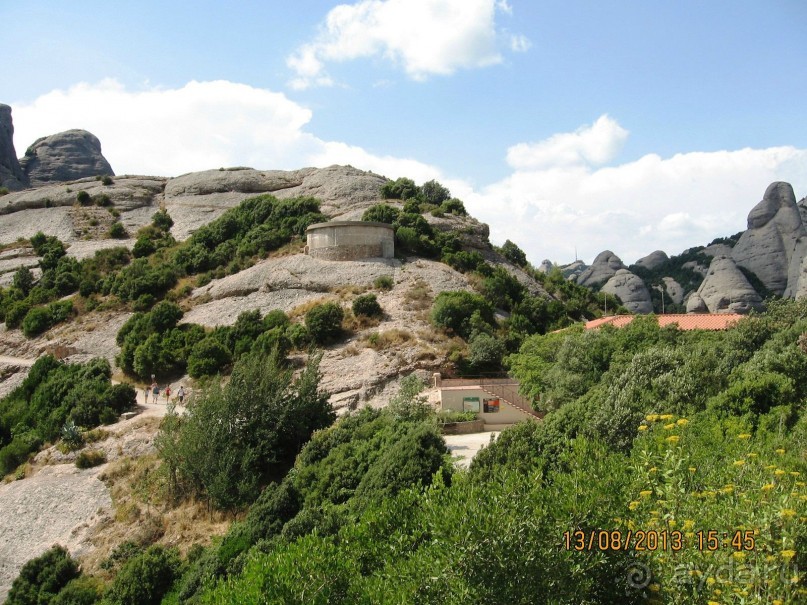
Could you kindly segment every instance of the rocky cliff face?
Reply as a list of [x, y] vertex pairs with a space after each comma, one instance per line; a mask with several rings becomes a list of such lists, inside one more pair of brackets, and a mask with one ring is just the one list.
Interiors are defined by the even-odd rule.
[[651, 313], [653, 310], [650, 294], [643, 280], [626, 269], [619, 269], [606, 283], [601, 289], [602, 292], [614, 295], [619, 297], [625, 307], [632, 312], [643, 314]]
[[714, 258], [709, 268], [707, 275], [697, 292], [697, 298], [689, 299], [694, 308], [699, 297], [709, 312], [714, 313], [726, 312], [735, 313], [747, 313], [753, 309], [760, 309], [762, 305], [762, 299], [739, 268], [733, 259], [724, 256]]
[[70, 130], [39, 139], [30, 146], [21, 160], [20, 165], [27, 181], [33, 187], [56, 182], [67, 182], [89, 177], [114, 174], [112, 168], [101, 152], [101, 144], [97, 137], [84, 130]]
[[778, 295], [792, 294], [798, 284], [789, 284], [792, 263], [797, 267], [792, 270], [794, 279], [799, 279], [797, 270], [806, 251], [804, 239], [807, 234], [791, 185], [783, 182], [775, 182], [768, 187], [761, 201], [750, 211], [748, 218], [748, 228], [732, 251], [731, 255], [736, 264], [754, 272], [769, 290]]
[[609, 250], [605, 250], [598, 255], [591, 266], [586, 269], [578, 276], [577, 281], [578, 284], [589, 287], [601, 284], [607, 281], [617, 273], [621, 269], [628, 269], [618, 256]]
[[26, 186], [26, 178], [19, 164], [16, 153], [13, 141], [13, 135], [14, 131], [11, 113], [11, 109], [8, 105], [0, 104], [0, 187], [4, 187], [11, 191], [16, 191], [22, 189]]

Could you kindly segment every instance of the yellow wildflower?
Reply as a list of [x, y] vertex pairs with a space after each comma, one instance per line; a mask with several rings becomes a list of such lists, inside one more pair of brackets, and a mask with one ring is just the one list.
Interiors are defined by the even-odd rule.
[[646, 431], [648, 428], [648, 426], [643, 424], [643, 425], [638, 426], [638, 430], [641, 431]]
[[646, 420], [649, 422], [653, 422], [657, 420], [658, 419], [658, 415], [654, 414], [650, 414], [646, 416]]
[[725, 494], [728, 494], [733, 492], [734, 490], [734, 486], [732, 485], [725, 485], [720, 491]]
[[706, 581], [707, 585], [711, 586], [715, 584], [716, 582], [715, 578], [710, 576], [711, 577], [707, 577]]
[[631, 510], [635, 510], [640, 504], [640, 502], [636, 501], [631, 501], [628, 505], [629, 509]]
[[781, 448], [777, 449], [776, 448], [775, 452], [780, 455], [782, 455], [785, 453], [785, 449]]
[[674, 423], [671, 423], [664, 425], [664, 429], [666, 430], [670, 430], [676, 427], [676, 424]]
[[773, 483], [770, 483], [763, 485], [761, 488], [762, 491], [769, 491], [775, 488], [775, 486]]
[[695, 524], [693, 520], [687, 519], [684, 522], [683, 526], [684, 530], [689, 530], [693, 528]]
[[659, 416], [659, 419], [665, 421], [671, 420], [675, 416], [672, 414], [664, 414]]
[[796, 552], [793, 550], [785, 550], [780, 553], [782, 558], [786, 560], [789, 560], [795, 556]]
[[780, 599], [775, 599], [772, 601], [772, 605], [783, 605], [783, 601]]
[[651, 583], [648, 587], [651, 592], [658, 592], [660, 589], [660, 585], [657, 583]]
[[777, 469], [774, 471], [774, 475], [777, 476], [782, 476], [786, 474], [787, 473], [783, 470], [781, 469]]
[[689, 423], [688, 419], [684, 418], [681, 418], [675, 422], [679, 426], [685, 426]]
[[696, 467], [689, 467], [688, 470], [693, 473], [697, 471]]
[[658, 471], [657, 467], [651, 467], [648, 472], [650, 473], [654, 473]]
[[747, 433], [743, 433], [738, 435], [737, 438], [743, 440], [750, 439], [752, 435]]
[[746, 557], [746, 553], [742, 551], [737, 551], [733, 553], [732, 554], [733, 557], [738, 560], [742, 560]]
[[795, 516], [796, 515], [796, 511], [792, 509], [784, 509], [780, 511], [780, 515], [784, 518], [789, 519]]
[[645, 498], [649, 497], [652, 493], [652, 491], [650, 490], [643, 490], [638, 494], [642, 497]]
[[758, 453], [754, 452], [752, 452], [748, 454], [748, 457], [753, 458], [754, 458], [758, 457]]
[[796, 471], [791, 471], [789, 474], [792, 476], [796, 477], [800, 475], [800, 473]]
[[745, 464], [745, 460], [742, 459], [734, 461], [734, 466], [742, 466]]
[[677, 435], [673, 435], [668, 437], [664, 440], [670, 443], [677, 443], [680, 439], [681, 438]]

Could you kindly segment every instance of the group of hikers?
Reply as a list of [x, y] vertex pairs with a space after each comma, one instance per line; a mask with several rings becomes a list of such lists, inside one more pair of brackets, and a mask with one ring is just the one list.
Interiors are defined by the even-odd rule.
[[[144, 387], [144, 400], [146, 404], [149, 402], [149, 394], [151, 394], [153, 403], [155, 404], [159, 403], [159, 397], [161, 393], [164, 395], [166, 404], [170, 401], [172, 392], [170, 386], [170, 384], [161, 390], [157, 383], [155, 381], [149, 386]], [[176, 393], [176, 398], [181, 406], [182, 405], [186, 396], [186, 392], [183, 385], [181, 385]]]

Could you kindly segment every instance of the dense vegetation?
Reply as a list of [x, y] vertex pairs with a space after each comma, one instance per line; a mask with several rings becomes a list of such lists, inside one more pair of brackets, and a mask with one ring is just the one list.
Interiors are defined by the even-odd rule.
[[[293, 391], [277, 398], [273, 380], [284, 372], [282, 363], [267, 368], [250, 355], [238, 362], [229, 387], [210, 387], [210, 414], [199, 412], [195, 421], [166, 417], [161, 438], [164, 466], [185, 485], [197, 480], [216, 506], [242, 506], [255, 499], [245, 517], [223, 538], [179, 561], [174, 553], [145, 545], [133, 549], [104, 594], [110, 602], [201, 603], [589, 603], [799, 603], [807, 593], [807, 490], [807, 419], [803, 413], [807, 390], [807, 301], [774, 302], [765, 314], [751, 316], [725, 332], [681, 332], [638, 317], [627, 329], [574, 330], [530, 336], [508, 362], [529, 393], [540, 393], [549, 413], [543, 422], [516, 425], [478, 455], [467, 473], [446, 466], [444, 445], [414, 383], [406, 384], [401, 398], [382, 411], [368, 409], [346, 415], [331, 427], [314, 433], [306, 445], [303, 431], [289, 450], [276, 437], [287, 432], [274, 423], [266, 438], [248, 446], [248, 435], [265, 433], [248, 423], [284, 418], [282, 412], [264, 413], [252, 393], [266, 393], [274, 411], [297, 399]], [[182, 427], [198, 422], [195, 439], [216, 453], [189, 447], [186, 457], [197, 461], [197, 472], [178, 464]], [[666, 531], [667, 548], [648, 539], [637, 545], [637, 531]], [[595, 537], [595, 546], [578, 545], [575, 530]], [[238, 501], [213, 500], [216, 488]], [[632, 532], [631, 546], [616, 548]], [[286, 466], [260, 466], [283, 459]], [[149, 580], [137, 583], [135, 571]], [[292, 468], [293, 453], [302, 447]]]
[[119, 415], [134, 404], [135, 395], [131, 386], [123, 384], [112, 385], [110, 381], [111, 371], [108, 362], [102, 359], [96, 359], [86, 364], [64, 364], [47, 355], [38, 359], [21, 385], [0, 401], [0, 475], [5, 475], [27, 460], [43, 443], [57, 440], [66, 425], [88, 428], [117, 421]]

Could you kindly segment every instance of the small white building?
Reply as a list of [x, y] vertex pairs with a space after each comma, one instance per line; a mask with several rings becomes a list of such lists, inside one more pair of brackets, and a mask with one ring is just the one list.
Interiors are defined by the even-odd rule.
[[541, 420], [545, 414], [534, 411], [531, 401], [519, 393], [519, 383], [511, 378], [478, 378], [444, 379], [437, 372], [434, 376], [434, 387], [438, 390], [441, 410], [464, 411], [476, 412], [485, 425], [485, 430], [497, 430], [524, 420]]

